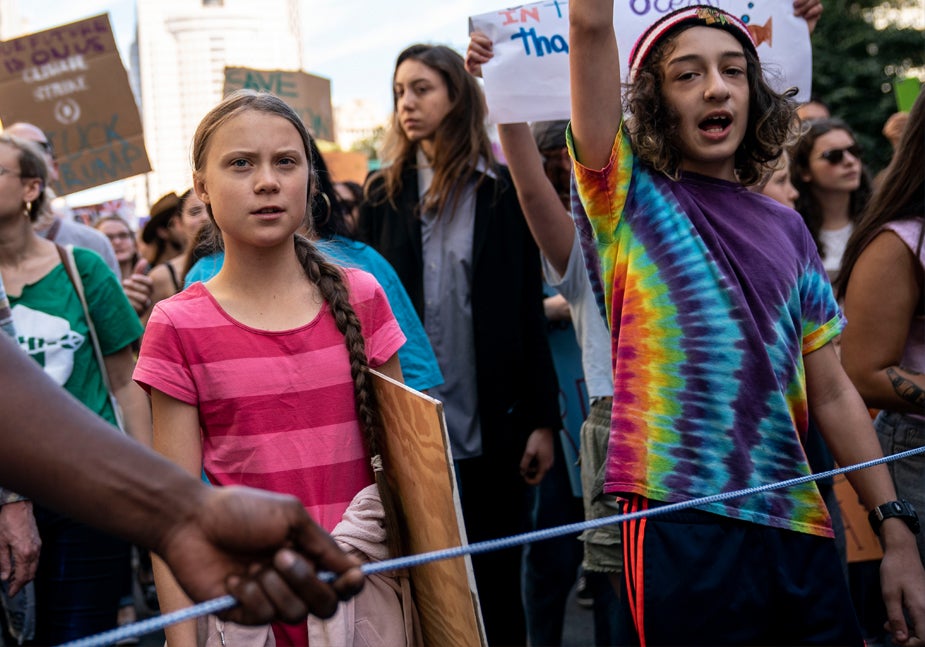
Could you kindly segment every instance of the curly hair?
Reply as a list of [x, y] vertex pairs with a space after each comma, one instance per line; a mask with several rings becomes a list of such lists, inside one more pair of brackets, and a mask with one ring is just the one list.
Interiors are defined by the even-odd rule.
[[[487, 107], [479, 84], [466, 70], [463, 58], [448, 46], [417, 44], [405, 49], [396, 60], [395, 73], [405, 60], [418, 61], [439, 74], [445, 84], [451, 107], [435, 134], [432, 184], [419, 205], [419, 212], [440, 213], [450, 200], [455, 188], [477, 176], [479, 182], [483, 176], [477, 170], [481, 159], [491, 165], [494, 159], [490, 142], [484, 125], [487, 115]], [[402, 175], [406, 168], [416, 165], [417, 144], [408, 139], [399, 122], [398, 97], [393, 92], [393, 115], [383, 148], [384, 166], [369, 178], [383, 178], [383, 195], [370, 196], [368, 180], [366, 199], [375, 204], [390, 202], [394, 207], [402, 186]]]
[[[855, 134], [847, 123], [837, 118], [807, 120], [803, 134], [790, 150], [791, 164], [791, 181], [800, 194], [795, 207], [802, 216], [817, 246], [821, 258], [825, 258], [825, 252], [820, 237], [823, 221], [822, 206], [812, 190], [812, 182], [804, 179], [810, 168], [810, 156], [817, 139], [828, 132], [839, 130], [846, 132], [856, 144]], [[851, 194], [849, 209], [849, 219], [856, 224], [870, 197], [872, 185], [868, 171], [862, 162], [860, 184]]]
[[[678, 144], [680, 137], [680, 115], [665, 101], [663, 64], [673, 50], [678, 36], [692, 25], [682, 25], [659, 41], [636, 72], [635, 82], [624, 87], [624, 104], [630, 114], [624, 125], [637, 156], [655, 170], [675, 180], [679, 177], [682, 154]], [[797, 134], [794, 98], [797, 88], [790, 88], [782, 93], [777, 92], [766, 82], [759, 59], [749, 49], [743, 48], [746, 60], [749, 92], [749, 112], [746, 133], [735, 154], [735, 168], [738, 181], [747, 186], [757, 184], [771, 172], [772, 168], [784, 149], [795, 139]]]

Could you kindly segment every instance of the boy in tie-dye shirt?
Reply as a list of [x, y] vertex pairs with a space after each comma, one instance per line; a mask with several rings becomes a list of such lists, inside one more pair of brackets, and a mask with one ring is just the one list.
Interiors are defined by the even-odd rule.
[[[612, 1], [573, 0], [570, 4], [572, 119], [569, 135], [579, 195], [596, 238], [612, 340], [614, 404], [604, 491], [620, 497], [627, 510], [640, 510], [810, 474], [802, 444], [811, 412], [841, 464], [862, 462], [880, 455], [865, 406], [842, 370], [830, 342], [845, 326], [811, 237], [797, 213], [745, 188], [768, 173], [791, 133], [793, 103], [764, 82], [754, 40], [745, 24], [730, 14], [705, 6], [685, 8], [662, 17], [643, 34], [631, 52], [626, 121], [623, 117]], [[815, 485], [808, 484], [623, 524], [626, 614], [640, 644], [864, 644], [833, 544], [829, 519]], [[925, 634], [925, 574], [916, 558], [911, 528], [898, 518], [882, 522], [884, 591], [895, 641]], [[875, 468], [852, 474], [852, 483], [871, 508], [896, 498], [885, 469]], [[819, 2], [796, 0], [796, 13], [810, 19], [818, 18]], [[902, 618], [903, 595], [910, 621]]]

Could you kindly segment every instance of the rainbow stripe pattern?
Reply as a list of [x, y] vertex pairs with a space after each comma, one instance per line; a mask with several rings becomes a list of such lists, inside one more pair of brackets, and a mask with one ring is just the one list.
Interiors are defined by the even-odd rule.
[[[607, 166], [599, 172], [574, 163], [578, 192], [597, 244], [608, 321], [612, 334], [612, 356], [615, 393], [605, 492], [634, 493], [657, 501], [674, 502], [795, 478], [810, 473], [802, 443], [809, 425], [803, 355], [822, 347], [841, 332], [844, 321], [809, 233], [797, 213], [737, 184], [684, 172], [677, 181], [655, 172], [636, 158], [622, 128]], [[831, 524], [815, 484], [704, 506], [710, 512], [761, 524], [831, 537]], [[570, 129], [567, 140], [574, 158]]]

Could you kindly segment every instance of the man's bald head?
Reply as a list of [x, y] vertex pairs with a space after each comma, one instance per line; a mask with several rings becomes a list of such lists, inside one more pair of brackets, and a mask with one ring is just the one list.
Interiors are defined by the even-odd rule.
[[33, 124], [25, 122], [17, 122], [4, 128], [4, 132], [18, 138], [38, 144], [45, 156], [48, 167], [50, 180], [55, 181], [59, 180], [58, 168], [54, 159], [53, 150], [50, 143], [43, 130]]

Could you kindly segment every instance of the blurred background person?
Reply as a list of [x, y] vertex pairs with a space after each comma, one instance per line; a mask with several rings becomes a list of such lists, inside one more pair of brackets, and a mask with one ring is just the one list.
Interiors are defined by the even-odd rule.
[[825, 268], [831, 281], [836, 278], [847, 241], [870, 194], [870, 179], [861, 158], [861, 151], [849, 126], [839, 118], [811, 119], [790, 153], [792, 182], [799, 194], [795, 208], [802, 216], [816, 243]]
[[[72, 267], [61, 247], [38, 236], [32, 225], [43, 209], [48, 170], [37, 146], [6, 134], [0, 136], [0, 197], [0, 272], [7, 291], [19, 345], [44, 367], [45, 372], [94, 412], [116, 426], [117, 413], [110, 394], [115, 397], [124, 417], [126, 433], [146, 445], [150, 445], [151, 421], [148, 400], [131, 378], [134, 362], [131, 344], [141, 335], [141, 326], [116, 278], [96, 253], [75, 247]], [[37, 505], [35, 515], [42, 542], [36, 585], [37, 644], [53, 644], [114, 628], [128, 560], [128, 544]], [[86, 316], [77, 291], [78, 281], [82, 284], [91, 321]], [[94, 326], [103, 360], [98, 361], [90, 327]]]
[[[925, 442], [925, 250], [922, 245], [925, 234], [925, 94], [920, 94], [910, 112], [908, 122], [894, 155], [846, 247], [842, 271], [836, 284], [836, 292], [843, 300], [848, 324], [842, 336], [841, 360], [853, 382], [869, 407], [880, 409], [874, 423], [883, 450], [886, 455], [924, 446]], [[925, 454], [888, 464], [898, 495], [910, 501], [921, 516], [925, 509]], [[925, 533], [916, 537], [920, 556], [925, 564]]]
[[150, 315], [150, 309], [154, 304], [183, 290], [185, 275], [188, 269], [188, 258], [184, 252], [194, 246], [200, 231], [209, 219], [205, 206], [190, 187], [179, 197], [175, 212], [167, 228], [170, 233], [170, 238], [182, 251], [168, 260], [153, 266], [149, 273], [153, 286], [149, 307], [143, 316], [145, 322]]
[[[119, 267], [112, 247], [104, 236], [92, 228], [74, 220], [70, 211], [64, 203], [56, 206], [54, 192], [46, 186], [49, 193], [43, 211], [36, 220], [35, 227], [40, 236], [64, 246], [70, 244], [92, 250], [98, 254], [110, 268], [116, 276], [120, 276]], [[39, 147], [47, 167], [49, 182], [58, 181], [59, 171], [51, 143], [41, 129], [30, 123], [18, 122], [4, 128], [3, 132], [34, 143]]]
[[160, 197], [150, 208], [148, 219], [142, 228], [140, 236], [139, 249], [148, 262], [149, 270], [178, 256], [183, 253], [186, 238], [182, 231], [178, 218], [180, 199], [175, 192], [170, 192]]
[[351, 238], [356, 235], [357, 223], [359, 215], [359, 207], [363, 199], [363, 189], [361, 185], [352, 181], [344, 181], [334, 183], [334, 187], [344, 208], [344, 218], [348, 233]]

